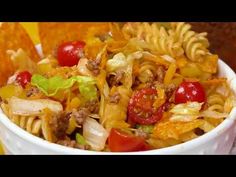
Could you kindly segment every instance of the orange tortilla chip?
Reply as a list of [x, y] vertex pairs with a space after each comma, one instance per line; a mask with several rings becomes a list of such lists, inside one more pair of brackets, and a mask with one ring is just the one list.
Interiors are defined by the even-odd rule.
[[199, 127], [199, 126], [203, 124], [203, 121], [198, 119], [190, 122], [170, 122], [172, 121], [161, 122], [157, 123], [154, 129], [153, 133], [153, 137], [158, 138], [165, 140], [171, 138], [173, 138], [177, 140], [179, 139], [179, 136], [192, 130]]
[[15, 70], [8, 54], [7, 55], [7, 50], [16, 50], [20, 48], [23, 49], [32, 60], [37, 62], [39, 60], [39, 56], [35, 48], [34, 44], [28, 34], [25, 30], [19, 23], [13, 22], [1, 22], [0, 25], [0, 73], [1, 71], [0, 78], [0, 86], [1, 86], [6, 83], [7, 80], [9, 76], [13, 74]]
[[46, 56], [53, 53], [55, 49], [60, 43], [68, 41], [80, 40], [84, 40], [91, 35], [99, 35], [99, 33], [109, 32], [109, 23], [89, 22], [78, 22], [74, 23], [70, 22], [63, 23], [57, 22], [41, 22], [43, 23], [38, 23], [39, 33], [39, 35], [44, 55]]

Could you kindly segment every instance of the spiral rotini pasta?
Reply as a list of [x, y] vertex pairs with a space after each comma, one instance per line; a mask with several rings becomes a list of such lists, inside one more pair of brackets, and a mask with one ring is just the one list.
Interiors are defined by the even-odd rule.
[[[207, 97], [207, 101], [208, 107], [206, 110], [212, 112], [220, 113], [224, 114], [225, 113], [224, 108], [225, 103], [225, 99], [221, 94], [214, 92]], [[206, 116], [208, 117], [204, 117], [204, 123], [200, 128], [205, 131], [203, 132], [208, 132], [213, 129], [213, 128], [217, 126], [223, 121], [223, 117], [216, 119], [215, 117], [211, 116]]]
[[30, 133], [34, 135], [41, 136], [47, 140], [52, 142], [53, 140], [51, 131], [49, 129], [47, 124], [48, 122], [49, 121], [45, 120], [45, 116], [48, 114], [36, 116], [24, 116], [13, 114], [9, 108], [9, 105], [2, 102], [1, 107], [4, 113], [8, 116], [10, 120], [23, 129]]
[[207, 54], [208, 52], [209, 43], [206, 37], [207, 35], [207, 33], [197, 33], [191, 30], [191, 25], [189, 24], [185, 24], [184, 22], [180, 22], [178, 23], [172, 23], [172, 28], [170, 32], [174, 37], [176, 42], [181, 43], [186, 55], [190, 60], [195, 61], [201, 61], [202, 59], [201, 57]]
[[126, 38], [136, 37], [139, 39], [143, 39], [148, 45], [150, 50], [162, 55], [166, 54], [175, 57], [181, 56], [184, 52], [188, 58], [193, 61], [201, 61], [203, 56], [207, 54], [208, 52], [209, 43], [206, 37], [208, 33], [197, 33], [191, 30], [191, 25], [183, 22], [177, 22], [171, 24], [171, 28], [167, 31], [163, 26], [159, 26], [155, 23], [150, 24], [148, 23], [127, 23], [123, 28], [123, 32]]
[[39, 135], [41, 130], [41, 126], [42, 122], [38, 117], [34, 116], [27, 116], [11, 115], [12, 119], [11, 120], [16, 124], [30, 133], [37, 135]]
[[149, 61], [145, 61], [141, 63], [140, 66], [138, 75], [138, 79], [143, 83], [150, 82], [148, 81], [153, 81], [155, 76], [156, 69], [157, 69], [154, 63]]
[[214, 93], [210, 95], [207, 100], [208, 106], [209, 104], [208, 110], [212, 111], [223, 112], [224, 112], [224, 106], [225, 100], [221, 95], [217, 93]]
[[10, 119], [13, 122], [30, 133], [34, 134], [39, 136], [41, 132], [41, 128], [42, 122], [39, 118], [40, 117], [34, 116], [27, 116], [13, 115], [7, 104], [3, 103], [2, 102], [1, 106], [3, 110], [3, 111]]
[[102, 124], [104, 124], [105, 127], [109, 129], [113, 127], [126, 127], [129, 125], [124, 121], [126, 120], [127, 108], [129, 101], [131, 93], [132, 92], [128, 89], [122, 86], [118, 87], [116, 92], [119, 93], [120, 97], [118, 104], [110, 103], [109, 100], [106, 100], [106, 102], [104, 106], [104, 111], [105, 109], [103, 116], [100, 120]]
[[137, 38], [145, 41], [148, 45], [150, 50], [157, 53], [161, 55], [169, 55], [173, 57], [177, 57], [182, 55], [183, 54], [183, 50], [181, 46], [181, 43], [177, 42], [175, 42], [174, 37], [174, 35], [170, 34], [163, 26], [159, 27], [156, 23], [152, 23], [151, 25], [148, 23], [135, 23], [133, 24], [127, 24], [127, 25], [123, 27], [123, 32], [126, 36], [133, 37], [137, 37]]

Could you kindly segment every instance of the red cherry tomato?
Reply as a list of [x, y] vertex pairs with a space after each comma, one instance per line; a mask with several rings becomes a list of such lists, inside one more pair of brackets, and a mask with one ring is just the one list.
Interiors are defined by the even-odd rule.
[[182, 82], [175, 92], [175, 103], [177, 104], [181, 103], [185, 103], [189, 101], [194, 102], [192, 101], [201, 102], [205, 102], [206, 98], [204, 89], [202, 85], [198, 82], [189, 82], [185, 81], [183, 82]]
[[31, 73], [28, 72], [28, 71], [25, 71], [21, 72], [17, 75], [16, 80], [16, 82], [20, 84], [24, 89], [26, 85], [26, 84], [30, 82], [31, 81], [31, 77], [32, 77]]
[[108, 138], [108, 143], [109, 149], [113, 152], [124, 152], [141, 151], [150, 150], [150, 146], [145, 143], [145, 139], [144, 138], [135, 136], [121, 131], [117, 129], [112, 128], [110, 134]]
[[60, 66], [72, 66], [77, 65], [81, 57], [83, 51], [84, 45], [85, 47], [85, 42], [81, 41], [74, 41], [72, 42], [67, 42], [60, 45], [57, 50], [57, 55], [58, 61]]
[[158, 108], [154, 108], [153, 105], [153, 104], [155, 100], [155, 96], [157, 95], [157, 91], [154, 89], [150, 88], [146, 88], [138, 91], [131, 97], [128, 107], [128, 120], [130, 120], [132, 122], [144, 125], [152, 124], [157, 122], [157, 121], [161, 119], [164, 111], [165, 106], [162, 106]]

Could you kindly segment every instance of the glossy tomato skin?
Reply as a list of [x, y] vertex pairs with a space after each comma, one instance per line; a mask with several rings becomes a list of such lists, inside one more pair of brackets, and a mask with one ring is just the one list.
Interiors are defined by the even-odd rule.
[[81, 41], [74, 41], [72, 42], [67, 42], [63, 43], [59, 46], [57, 50], [57, 54], [58, 62], [60, 66], [68, 66], [70, 67], [78, 64], [79, 61], [81, 56], [80, 56], [83, 51], [84, 45], [85, 47], [85, 42]]
[[24, 89], [27, 84], [28, 83], [31, 81], [31, 77], [32, 77], [31, 73], [30, 73], [27, 71], [23, 71], [19, 73], [18, 74], [16, 77], [16, 82], [20, 84]]
[[164, 107], [162, 106], [158, 108], [154, 108], [153, 105], [155, 97], [157, 94], [157, 93], [156, 89], [150, 88], [144, 88], [134, 93], [130, 100], [128, 107], [128, 119], [130, 122], [137, 123], [143, 125], [147, 125], [156, 123], [157, 121], [161, 119], [164, 111]]
[[110, 132], [110, 134], [108, 138], [108, 145], [111, 152], [127, 152], [142, 151], [149, 150], [151, 149], [150, 146], [145, 143], [145, 139], [141, 137], [139, 137], [125, 133], [120, 130], [113, 128], [112, 128]]
[[181, 103], [185, 103], [189, 101], [194, 102], [199, 102], [201, 103], [206, 101], [206, 98], [204, 89], [202, 85], [198, 82], [190, 82], [185, 81], [180, 84], [180, 86], [176, 89], [175, 94], [175, 103], [177, 104]]

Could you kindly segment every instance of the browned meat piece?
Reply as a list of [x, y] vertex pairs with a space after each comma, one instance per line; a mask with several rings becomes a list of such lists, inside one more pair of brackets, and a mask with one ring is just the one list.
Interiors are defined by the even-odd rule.
[[141, 82], [138, 78], [133, 76], [133, 83], [132, 88], [138, 87], [141, 83]]
[[73, 116], [75, 119], [77, 124], [82, 125], [83, 123], [90, 113], [91, 112], [87, 109], [89, 108], [80, 108], [79, 110], [73, 109], [71, 115], [70, 113], [71, 118]]
[[40, 92], [38, 88], [35, 87], [31, 87], [30, 89], [26, 91], [26, 96], [29, 97], [36, 94]]
[[118, 71], [120, 72], [116, 72], [115, 75], [112, 75], [112, 74], [108, 76], [107, 80], [110, 87], [115, 86], [117, 86], [121, 84], [121, 81], [124, 76], [124, 71]]
[[76, 122], [78, 125], [82, 125], [85, 119], [92, 113], [98, 113], [99, 107], [99, 105], [97, 101], [89, 101], [91, 102], [87, 102], [84, 107], [82, 107], [77, 110], [78, 109], [73, 109], [72, 111], [67, 113], [66, 116], [66, 120], [68, 120], [72, 117], [74, 117], [76, 121]]
[[69, 147], [76, 148], [80, 149], [87, 150], [91, 147], [90, 146], [86, 144], [87, 145], [82, 145], [77, 143], [75, 140], [71, 140], [70, 138], [66, 137], [65, 139], [59, 140], [56, 142], [58, 144]]
[[173, 97], [172, 96], [174, 92], [176, 89], [176, 88], [175, 84], [170, 83], [172, 84], [167, 85], [165, 89], [165, 93], [168, 100], [169, 99], [170, 102], [173, 102], [173, 99], [172, 101]]
[[99, 102], [96, 100], [92, 100], [94, 101], [90, 101], [85, 104], [85, 108], [87, 108], [88, 109], [90, 113], [98, 113], [99, 109]]
[[156, 74], [156, 80], [161, 83], [163, 83], [164, 78], [165, 74], [165, 70], [164, 66], [161, 66], [161, 65], [157, 67]]
[[198, 128], [197, 127], [194, 131], [195, 134], [199, 136], [203, 135], [204, 133], [204, 131], [202, 129]]
[[88, 69], [89, 70], [96, 76], [97, 75], [100, 73], [100, 69], [99, 66], [101, 62], [101, 58], [100, 57], [94, 60], [88, 60], [88, 62], [86, 66]]
[[52, 129], [52, 131], [56, 138], [60, 140], [65, 138], [66, 136], [66, 132], [68, 128], [69, 124], [69, 120], [71, 117], [75, 118], [76, 122], [78, 125], [82, 125], [86, 118], [92, 113], [97, 113], [99, 108], [98, 102], [96, 101], [89, 101], [85, 106], [78, 109], [74, 109], [70, 112], [64, 112], [60, 115], [55, 115], [50, 122], [50, 125]]
[[53, 116], [49, 123], [50, 123], [50, 125], [52, 129], [53, 134], [57, 137], [55, 138], [61, 139], [65, 137], [66, 135], [66, 130], [68, 129], [70, 114], [72, 113], [62, 113], [61, 115], [57, 115]]
[[64, 146], [71, 147], [75, 148], [76, 144], [77, 144], [75, 140], [65, 139], [61, 140], [58, 140], [56, 143]]

